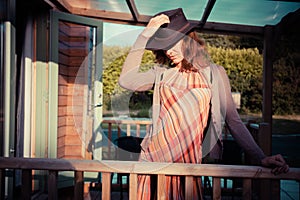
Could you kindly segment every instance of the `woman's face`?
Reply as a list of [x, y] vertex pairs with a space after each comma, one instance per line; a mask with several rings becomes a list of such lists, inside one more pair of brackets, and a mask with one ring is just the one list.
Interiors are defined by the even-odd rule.
[[177, 65], [182, 61], [184, 57], [183, 58], [182, 47], [182, 41], [184, 40], [180, 40], [180, 41], [176, 43], [173, 47], [166, 51], [165, 52], [166, 56], [176, 65]]

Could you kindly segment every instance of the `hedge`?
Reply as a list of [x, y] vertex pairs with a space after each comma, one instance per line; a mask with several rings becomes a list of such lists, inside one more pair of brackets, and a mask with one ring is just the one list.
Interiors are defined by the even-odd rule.
[[[215, 47], [208, 45], [207, 48], [213, 62], [224, 67], [229, 77], [233, 93], [234, 92], [241, 92], [241, 112], [261, 113], [262, 109], [262, 90], [263, 82], [262, 78], [263, 68], [263, 58], [258, 49], [256, 48], [230, 49], [232, 48]], [[292, 54], [290, 59], [282, 58], [278, 60], [274, 63], [274, 83], [273, 102], [274, 114], [292, 114], [299, 113], [299, 102], [296, 100], [299, 99], [299, 86], [300, 82], [298, 77], [300, 72], [299, 67], [296, 67], [293, 61], [294, 59]], [[104, 89], [104, 102], [106, 106], [106, 109], [110, 109], [111, 97], [119, 95], [121, 99], [123, 98], [119, 94], [128, 92], [119, 87], [117, 83], [121, 70], [122, 65], [128, 53], [129, 48], [116, 47], [112, 48], [107, 47], [108, 48], [104, 48], [104, 54], [106, 59], [104, 63], [103, 81]], [[133, 109], [139, 109], [143, 106], [136, 99], [144, 98], [142, 104], [149, 106], [151, 105], [151, 91], [140, 94], [135, 93], [131, 95], [130, 106]], [[146, 51], [142, 60], [142, 70], [147, 70], [154, 62], [154, 56], [150, 51]], [[117, 57], [113, 57], [112, 49], [116, 52]], [[105, 56], [107, 54], [111, 56]]]

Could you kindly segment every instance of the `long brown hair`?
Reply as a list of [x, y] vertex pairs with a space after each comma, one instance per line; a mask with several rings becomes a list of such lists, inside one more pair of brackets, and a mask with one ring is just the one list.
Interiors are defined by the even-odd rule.
[[[180, 71], [184, 71], [188, 72], [193, 71], [198, 71], [198, 70], [193, 64], [199, 63], [199, 60], [203, 57], [203, 53], [205, 54], [205, 58], [209, 57], [208, 56], [208, 52], [207, 54], [205, 47], [205, 43], [203, 39], [198, 37], [196, 32], [193, 31], [188, 34], [188, 37], [184, 37], [183, 40], [182, 46], [182, 50], [184, 58], [182, 61], [182, 66], [180, 70]], [[152, 52], [155, 54], [156, 58], [156, 62], [160, 64], [169, 66], [170, 67], [175, 67], [171, 60], [167, 57], [164, 50], [156, 50]], [[205, 67], [203, 66], [202, 66], [200, 63], [200, 67]]]

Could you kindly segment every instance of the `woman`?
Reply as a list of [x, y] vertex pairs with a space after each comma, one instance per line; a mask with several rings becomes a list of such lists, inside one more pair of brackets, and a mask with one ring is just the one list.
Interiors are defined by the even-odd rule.
[[[141, 161], [192, 163], [201, 163], [202, 158], [208, 154], [215, 158], [220, 158], [221, 143], [220, 142], [223, 124], [226, 122], [231, 132], [237, 141], [251, 156], [259, 161], [262, 166], [272, 167], [275, 174], [285, 172], [289, 169], [281, 155], [266, 157], [262, 151], [255, 143], [249, 132], [240, 119], [235, 107], [231, 94], [230, 84], [224, 68], [212, 63], [205, 49], [204, 44], [192, 30], [196, 25], [188, 22], [180, 8], [159, 13], [150, 20], [147, 26], [137, 39], [126, 59], [120, 76], [119, 83], [122, 87], [135, 91], [151, 90], [154, 84], [152, 128], [147, 134], [142, 143]], [[165, 188], [168, 193], [167, 199], [184, 199], [183, 182], [179, 176], [169, 176], [166, 181]], [[158, 65], [146, 72], [139, 72], [139, 66], [145, 49], [152, 50], [156, 56]], [[139, 175], [139, 184], [138, 195], [139, 199], [151, 199], [151, 177]], [[201, 180], [195, 177], [193, 195], [201, 199]], [[169, 63], [171, 67], [164, 64]]]

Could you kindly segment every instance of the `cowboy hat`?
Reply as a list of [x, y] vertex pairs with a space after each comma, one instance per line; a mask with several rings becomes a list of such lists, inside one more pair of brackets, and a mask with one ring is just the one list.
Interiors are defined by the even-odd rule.
[[151, 50], [168, 50], [187, 34], [195, 27], [198, 25], [195, 23], [190, 23], [186, 18], [181, 7], [176, 9], [161, 12], [155, 15], [156, 16], [162, 14], [164, 14], [168, 16], [170, 20], [170, 23], [163, 24], [148, 41], [146, 45], [146, 49]]

